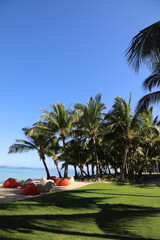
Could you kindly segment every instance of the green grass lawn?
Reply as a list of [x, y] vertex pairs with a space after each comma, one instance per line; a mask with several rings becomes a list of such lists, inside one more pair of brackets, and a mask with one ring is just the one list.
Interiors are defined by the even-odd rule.
[[126, 185], [99, 183], [95, 183], [79, 189], [75, 190], [57, 193], [29, 199], [24, 201], [0, 204], [0, 239], [6, 240], [15, 239], [23, 240], [27, 239], [30, 240], [34, 239], [41, 240], [76, 240], [115, 239], [125, 240], [148, 239], [160, 239], [160, 187], [142, 187]]

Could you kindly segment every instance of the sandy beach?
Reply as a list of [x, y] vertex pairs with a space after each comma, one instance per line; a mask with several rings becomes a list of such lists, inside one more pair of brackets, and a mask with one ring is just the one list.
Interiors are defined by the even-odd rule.
[[[40, 195], [34, 196], [26, 196], [21, 194], [20, 191], [20, 187], [16, 188], [3, 188], [3, 184], [0, 184], [0, 203], [4, 203], [16, 201], [21, 200], [28, 198], [35, 197], [46, 194], [51, 194], [49, 193], [41, 193]], [[79, 188], [85, 186], [89, 184], [91, 184], [91, 182], [74, 182], [74, 183], [67, 186], [55, 186], [54, 191], [54, 193], [62, 191], [71, 190], [77, 188]], [[40, 182], [37, 180], [33, 183], [37, 184]]]

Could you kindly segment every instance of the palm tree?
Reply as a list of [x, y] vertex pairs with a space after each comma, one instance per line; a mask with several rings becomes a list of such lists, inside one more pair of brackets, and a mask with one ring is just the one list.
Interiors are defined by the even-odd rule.
[[59, 178], [63, 178], [62, 177], [59, 167], [58, 162], [59, 164], [59, 152], [61, 149], [61, 145], [60, 147], [59, 142], [57, 138], [55, 137], [53, 137], [50, 142], [46, 149], [46, 152], [47, 156], [52, 157], [53, 160], [57, 170], [59, 177]]
[[138, 135], [141, 125], [141, 120], [138, 112], [136, 112], [133, 116], [131, 113], [131, 105], [130, 107], [131, 97], [128, 103], [122, 98], [116, 96], [115, 101], [111, 111], [109, 111], [108, 115], [107, 113], [105, 118], [107, 122], [106, 123], [107, 131], [115, 135], [114, 136], [114, 137], [116, 144], [118, 140], [118, 143], [121, 145], [123, 153], [123, 157], [121, 167], [121, 178], [123, 182], [124, 180], [126, 171], [127, 163], [127, 158], [129, 150], [132, 146], [132, 140], [139, 136]]
[[66, 139], [71, 136], [73, 128], [74, 125], [77, 120], [78, 122], [78, 112], [72, 112], [70, 108], [70, 105], [67, 109], [62, 103], [58, 103], [55, 105], [50, 105], [52, 110], [53, 111], [49, 112], [46, 109], [42, 108], [40, 109], [44, 112], [41, 116], [44, 120], [44, 122], [39, 121], [41, 122], [36, 123], [29, 133], [29, 135], [33, 135], [38, 132], [40, 132], [46, 134], [46, 133], [50, 136], [55, 136], [55, 134], [58, 134], [59, 138], [62, 142], [64, 154], [65, 167], [64, 172], [64, 177], [68, 177], [68, 157], [66, 151]]
[[83, 173], [85, 173], [87, 175], [84, 171], [84, 165], [88, 163], [88, 159], [90, 158], [90, 153], [88, 147], [87, 149], [87, 144], [86, 139], [76, 138], [75, 138], [68, 142], [67, 143], [67, 153], [69, 157], [69, 165], [72, 165], [74, 167], [75, 173], [75, 177], [77, 178], [78, 176], [77, 171], [77, 167], [79, 167], [81, 176], [82, 179], [83, 177]]
[[159, 21], [155, 23], [142, 30], [133, 38], [131, 43], [129, 47], [126, 52], [126, 56], [129, 63], [137, 72], [142, 64], [143, 63], [149, 65], [149, 66], [152, 70], [152, 74], [144, 81], [143, 85], [145, 89], [145, 90], [149, 90], [151, 93], [148, 94], [141, 98], [138, 103], [137, 108], [137, 109], [141, 110], [149, 108], [150, 105], [156, 103], [160, 102], [160, 91], [151, 92], [153, 88], [155, 87], [159, 87], [160, 83], [160, 21]]
[[50, 179], [50, 175], [45, 159], [45, 150], [48, 145], [50, 141], [50, 139], [48, 136], [42, 135], [38, 135], [27, 137], [27, 134], [29, 130], [29, 128], [23, 128], [24, 133], [28, 140], [16, 139], [16, 143], [10, 146], [9, 149], [8, 153], [10, 154], [13, 153], [18, 153], [27, 152], [31, 150], [35, 150], [38, 152], [40, 159], [41, 160], [42, 160], [46, 173], [47, 177], [47, 179]]
[[146, 163], [147, 163], [147, 159], [149, 154], [149, 151], [153, 148], [156, 143], [160, 141], [160, 131], [159, 127], [160, 123], [158, 120], [158, 116], [154, 118], [153, 117], [153, 109], [151, 106], [151, 108], [146, 110], [142, 112], [143, 127], [141, 130], [141, 145], [143, 149], [144, 153], [144, 159], [142, 162], [141, 167], [139, 171], [139, 178], [141, 174]]
[[115, 173], [115, 176], [117, 176], [117, 170], [121, 168], [122, 163], [121, 159], [123, 158], [123, 154], [122, 147], [119, 141], [119, 139], [116, 139], [116, 136], [114, 132], [112, 133], [109, 129], [109, 132], [107, 132], [107, 125], [106, 127], [106, 131], [107, 133], [103, 136], [102, 141], [103, 139], [103, 149], [104, 157], [106, 168], [106, 172], [108, 171], [109, 174], [111, 174], [110, 168], [114, 169]]
[[99, 167], [99, 161], [97, 151], [97, 146], [96, 148], [98, 138], [102, 133], [102, 126], [103, 114], [103, 110], [107, 107], [101, 101], [101, 94], [97, 94], [95, 97], [91, 97], [87, 103], [86, 105], [82, 104], [77, 104], [75, 105], [75, 109], [81, 110], [82, 114], [78, 123], [79, 134], [84, 136], [91, 140], [92, 144], [92, 152], [93, 160], [95, 160], [96, 164], [96, 172], [97, 178], [100, 174]]

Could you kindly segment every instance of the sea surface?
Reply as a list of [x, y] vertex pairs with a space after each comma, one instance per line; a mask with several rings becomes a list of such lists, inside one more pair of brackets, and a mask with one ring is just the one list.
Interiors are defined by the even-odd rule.
[[[6, 179], [10, 178], [14, 178], [20, 181], [21, 180], [27, 180], [28, 178], [35, 179], [39, 179], [44, 176], [46, 177], [46, 173], [44, 169], [42, 168], [35, 168], [17, 167], [12, 167], [0, 166], [0, 183], [3, 183]], [[49, 169], [50, 175], [58, 177], [58, 175], [56, 169]], [[69, 176], [74, 176], [74, 172], [72, 168], [69, 168]], [[63, 173], [62, 171], [62, 175], [63, 177]]]

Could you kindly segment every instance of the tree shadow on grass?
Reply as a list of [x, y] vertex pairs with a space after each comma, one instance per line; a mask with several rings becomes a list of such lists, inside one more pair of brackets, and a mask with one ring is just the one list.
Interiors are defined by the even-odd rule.
[[77, 191], [73, 191], [59, 192], [55, 194], [50, 194], [32, 198], [25, 199], [21, 201], [0, 204], [0, 209], [5, 211], [6, 210], [16, 210], [20, 209], [24, 207], [24, 209], [33, 210], [37, 207], [56, 207], [66, 209], [79, 209], [84, 208], [89, 209], [96, 208], [94, 207], [99, 205], [97, 205], [99, 201], [104, 200], [110, 199], [113, 197], [96, 196], [98, 197], [91, 197], [90, 192], [89, 195], [87, 190], [81, 190]]
[[[155, 195], [138, 194], [134, 194], [130, 193], [129, 194], [123, 193], [118, 193], [118, 190], [117, 193], [113, 193], [114, 192], [110, 191], [110, 189], [105, 189], [109, 191], [108, 192], [102, 193], [101, 191], [100, 195], [104, 195], [109, 196], [109, 195], [116, 196], [127, 196], [132, 197], [136, 197], [140, 198], [138, 197], [151, 198], [160, 198], [160, 192], [158, 197], [158, 194], [157, 196]], [[90, 191], [86, 191], [86, 193], [90, 193], [99, 195], [99, 190], [88, 190]], [[115, 192], [115, 190], [113, 191]]]
[[[46, 215], [32, 215], [12, 216], [12, 215], [0, 217], [0, 228], [8, 234], [12, 235], [14, 231], [22, 234], [25, 240], [25, 234], [34, 234], [34, 231], [40, 231], [42, 236], [46, 232], [54, 234], [63, 234], [71, 236], [78, 237], [77, 236], [103, 239], [107, 238], [111, 239], [128, 240], [139, 240], [144, 238], [132, 233], [124, 227], [125, 223], [132, 220], [140, 217], [151, 216], [157, 214], [157, 209], [136, 207], [133, 207], [129, 205], [111, 205], [108, 204], [104, 205], [100, 205], [102, 211], [95, 213], [88, 213], [65, 215], [66, 214]], [[97, 232], [93, 229], [93, 233], [87, 231], [87, 223], [89, 227], [89, 223], [96, 222], [101, 231]], [[76, 229], [76, 226], [83, 225], [81, 224], [86, 224], [86, 231]], [[147, 238], [151, 240], [154, 240], [154, 238]], [[120, 224], [123, 220], [123, 226]]]
[[[0, 238], [1, 239], [5, 240], [9, 239], [8, 236], [12, 236], [13, 233], [20, 233], [22, 237], [21, 240], [25, 239], [26, 234], [37, 234], [33, 231], [40, 232], [42, 237], [44, 233], [60, 234], [70, 236], [78, 237], [83, 239], [88, 238], [104, 239], [106, 238], [120, 240], [134, 240], [147, 239], [140, 235], [141, 233], [136, 234], [132, 232], [131, 226], [127, 223], [140, 218], [153, 217], [160, 213], [160, 209], [149, 207], [142, 207], [123, 204], [107, 204], [108, 198], [102, 195], [95, 197], [89, 197], [87, 189], [63, 192], [30, 199], [14, 203], [6, 204], [1, 204], [1, 210], [8, 210], [7, 215], [0, 215], [0, 229], [6, 232], [6, 237]], [[18, 209], [21, 209], [24, 208], [24, 212], [19, 212]], [[16, 210], [20, 214], [16, 216]], [[153, 238], [147, 238], [151, 240], [156, 240]], [[65, 212], [66, 208], [68, 212]], [[94, 231], [94, 225], [96, 226]]]
[[[132, 230], [134, 230], [134, 222], [138, 220], [141, 220], [141, 226], [138, 227], [146, 228], [144, 224], [143, 226], [143, 220], [147, 217], [156, 217], [156, 215], [160, 214], [160, 209], [156, 208], [148, 207], [143, 207], [130, 205], [120, 204], [103, 204], [105, 205], [101, 205], [102, 209], [99, 213], [97, 218], [96, 220], [97, 224], [103, 231], [107, 233], [109, 231], [110, 233], [120, 237], [119, 239], [124, 239], [120, 236], [126, 236], [126, 239], [130, 239], [127, 237], [132, 236], [131, 239], [153, 239], [151, 238], [138, 237], [136, 233], [135, 235]], [[159, 232], [159, 237], [155, 239], [160, 239], [160, 234]], [[158, 234], [158, 229], [155, 229], [157, 232]], [[139, 231], [140, 233], [140, 228]]]
[[[10, 240], [14, 238], [8, 237], [0, 236], [0, 240]], [[15, 238], [13, 239], [16, 240], [23, 240], [25, 239]]]

